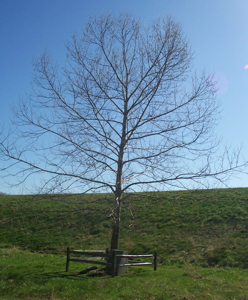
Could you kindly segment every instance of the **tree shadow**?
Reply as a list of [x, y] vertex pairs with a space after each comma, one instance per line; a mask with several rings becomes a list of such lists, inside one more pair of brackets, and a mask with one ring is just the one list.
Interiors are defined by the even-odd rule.
[[79, 272], [64, 272], [66, 271], [60, 272], [49, 272], [43, 273], [40, 275], [49, 278], [64, 278], [69, 280], [73, 279], [74, 280], [87, 280], [93, 277], [101, 277], [108, 278], [112, 277], [108, 274], [107, 274], [105, 269], [101, 269], [95, 268], [94, 269], [90, 267], [91, 268], [88, 268]]

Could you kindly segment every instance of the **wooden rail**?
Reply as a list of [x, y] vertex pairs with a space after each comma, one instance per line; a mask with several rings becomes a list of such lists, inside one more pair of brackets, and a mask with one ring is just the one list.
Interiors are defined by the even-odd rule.
[[[126, 254], [120, 255], [113, 252], [113, 257], [112, 272], [112, 276], [114, 277], [116, 272], [116, 268], [118, 267], [137, 266], [144, 266], [153, 265], [154, 267], [154, 271], [158, 270], [157, 269], [157, 254], [155, 251], [154, 254], [133, 254]], [[128, 263], [120, 264], [117, 265], [116, 263], [116, 259], [117, 257], [128, 258], [138, 258], [149, 257], [153, 257], [153, 262], [147, 262], [133, 261], [128, 261]]]
[[[111, 253], [107, 249], [106, 251], [102, 250], [71, 250], [69, 246], [67, 249], [66, 272], [69, 272], [70, 261], [87, 263], [96, 264], [107, 266], [107, 265], [111, 267], [111, 275], [115, 277], [117, 268], [121, 267], [134, 266], [145, 266], [154, 265], [154, 271], [157, 270], [157, 253], [151, 254], [117, 254], [116, 250], [112, 250]], [[117, 258], [129, 258], [127, 259], [136, 258], [148, 258], [153, 256], [153, 262], [147, 262], [128, 260], [128, 263], [121, 263], [121, 262], [117, 264]], [[77, 254], [82, 255], [89, 256], [91, 257], [71, 257], [71, 254]]]
[[[70, 261], [87, 263], [103, 265], [105, 265], [107, 264], [106, 260], [105, 262], [102, 260], [106, 259], [105, 260], [109, 257], [108, 251], [100, 250], [70, 250], [70, 247], [68, 247], [67, 250], [66, 270], [67, 273], [69, 270]], [[85, 257], [71, 258], [71, 254], [78, 254], [90, 256], [92, 257]]]

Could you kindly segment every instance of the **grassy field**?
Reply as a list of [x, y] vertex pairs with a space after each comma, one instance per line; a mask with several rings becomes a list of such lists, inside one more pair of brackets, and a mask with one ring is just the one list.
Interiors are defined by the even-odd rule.
[[147, 195], [137, 194], [130, 196], [124, 204], [121, 237], [121, 249], [136, 253], [149, 253], [157, 250], [159, 257], [158, 270], [154, 272], [151, 267], [132, 267], [125, 276], [112, 278], [108, 276], [99, 276], [99, 272], [91, 272], [85, 275], [78, 273], [90, 265], [71, 263], [70, 272], [65, 273], [65, 251], [67, 246], [76, 249], [106, 249], [109, 245], [111, 230], [111, 197], [105, 194], [91, 195], [60, 195], [18, 196], [0, 195], [0, 210], [1, 234], [0, 247], [1, 253], [0, 268], [1, 272], [0, 291], [0, 299], [148, 299], [248, 299], [248, 188], [231, 189], [205, 190], [151, 193]]
[[241, 300], [248, 299], [248, 270], [233, 268], [202, 268], [188, 265], [184, 265], [180, 267], [172, 266], [159, 266], [158, 271], [153, 271], [149, 268], [130, 268], [127, 274], [123, 276], [113, 278], [108, 276], [100, 277], [93, 273], [86, 275], [79, 274], [79, 270], [84, 269], [88, 265], [82, 265], [72, 264], [71, 270], [67, 274], [64, 270], [65, 266], [65, 257], [60, 255], [44, 254], [32, 253], [28, 251], [23, 251], [15, 249], [1, 249], [1, 294], [0, 299], [8, 300], [17, 299], [49, 299], [53, 300], [64, 299], [84, 299], [89, 300], [100, 299], [104, 300], [109, 299], [124, 299], [122, 300], [139, 299], [182, 299], [232, 299]]

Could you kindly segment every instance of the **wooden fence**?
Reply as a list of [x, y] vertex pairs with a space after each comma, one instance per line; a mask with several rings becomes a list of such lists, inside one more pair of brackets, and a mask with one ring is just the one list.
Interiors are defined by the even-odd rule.
[[[151, 254], [119, 254], [120, 250], [113, 250], [109, 253], [108, 248], [106, 251], [102, 250], [71, 250], [69, 246], [67, 249], [66, 272], [70, 271], [69, 270], [70, 261], [87, 263], [103, 265], [108, 266], [111, 271], [112, 277], [119, 273], [115, 271], [119, 268], [131, 266], [146, 266], [153, 265], [154, 271], [157, 270], [157, 253]], [[144, 258], [149, 258], [153, 256], [153, 262], [134, 261], [133, 259]], [[89, 256], [91, 257], [71, 257], [71, 254]], [[117, 261], [121, 261], [122, 258], [129, 260], [124, 263], [117, 263]]]
[[[108, 250], [104, 251], [105, 250], [71, 250], [69, 246], [67, 249], [66, 272], [70, 271], [69, 270], [70, 261], [87, 263], [105, 265], [107, 265], [107, 259], [109, 256]], [[92, 256], [90, 257], [71, 257], [71, 254], [83, 255], [88, 256]], [[105, 262], [104, 260], [105, 258]]]
[[[112, 253], [113, 257], [112, 262], [112, 276], [115, 276], [116, 272], [116, 268], [122, 267], [135, 266], [144, 266], [153, 265], [154, 267], [154, 271], [158, 270], [157, 269], [157, 254], [155, 251], [154, 254], [116, 254], [116, 252], [114, 250]], [[130, 259], [135, 258], [144, 258], [153, 257], [153, 262], [146, 262], [138, 261], [128, 260], [128, 263], [121, 263], [117, 265], [116, 262], [118, 257], [122, 258], [126, 258]]]

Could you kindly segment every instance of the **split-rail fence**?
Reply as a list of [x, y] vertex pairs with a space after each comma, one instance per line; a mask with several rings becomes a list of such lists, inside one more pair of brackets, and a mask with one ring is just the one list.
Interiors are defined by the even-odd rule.
[[[112, 276], [119, 274], [118, 269], [123, 267], [134, 266], [146, 266], [153, 265], [154, 272], [157, 268], [157, 253], [151, 254], [134, 254], [120, 253], [123, 251], [117, 250], [111, 250], [109, 253], [108, 248], [106, 251], [102, 250], [71, 250], [69, 246], [67, 249], [66, 272], [69, 272], [70, 261], [97, 264], [105, 266], [110, 272]], [[134, 259], [146, 258], [150, 258], [153, 257], [153, 262], [148, 262], [133, 260]], [[71, 254], [87, 256], [91, 257], [71, 257]]]

